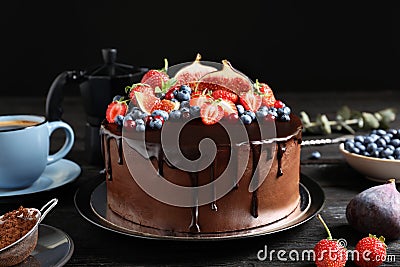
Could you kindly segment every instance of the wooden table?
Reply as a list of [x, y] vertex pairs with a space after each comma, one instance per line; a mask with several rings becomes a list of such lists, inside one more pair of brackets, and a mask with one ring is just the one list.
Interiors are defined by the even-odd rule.
[[[89, 164], [84, 155], [85, 114], [81, 97], [65, 97], [63, 105], [64, 109], [63, 119], [71, 124], [76, 134], [76, 141], [73, 148], [66, 158], [79, 164], [82, 170], [81, 175], [70, 184], [48, 191], [22, 196], [4, 197], [0, 199], [0, 214], [22, 205], [38, 208], [52, 198], [57, 197], [60, 201], [53, 211], [48, 214], [43, 223], [56, 227], [69, 235], [74, 243], [74, 252], [66, 266], [170, 266], [264, 266], [314, 266], [313, 262], [306, 259], [298, 261], [289, 259], [288, 252], [295, 250], [299, 252], [312, 249], [317, 242], [327, 236], [323, 227], [315, 217], [294, 228], [270, 235], [221, 241], [201, 242], [183, 242], [147, 239], [124, 235], [96, 226], [81, 216], [74, 205], [74, 195], [77, 189], [98, 175], [104, 166]], [[337, 145], [303, 147], [301, 157], [301, 172], [315, 181], [322, 187], [326, 198], [321, 214], [329, 226], [334, 237], [347, 239], [349, 249], [353, 249], [356, 243], [362, 236], [351, 228], [346, 221], [345, 208], [351, 198], [361, 191], [378, 184], [366, 179], [346, 164], [343, 157], [339, 153]], [[400, 91], [378, 91], [367, 93], [359, 91], [342, 93], [330, 92], [296, 92], [277, 95], [292, 107], [293, 112], [298, 113], [303, 110], [310, 114], [313, 118], [319, 113], [325, 113], [332, 119], [337, 111], [343, 104], [355, 109], [365, 111], [375, 111], [388, 107], [395, 107], [400, 111]], [[27, 113], [45, 114], [45, 96], [36, 98], [0, 97], [0, 114]], [[399, 240], [388, 243], [388, 254], [393, 255], [392, 262], [386, 262], [384, 266], [400, 266], [400, 244]], [[257, 255], [266, 248], [269, 253], [274, 250], [271, 258], [260, 260]], [[311, 153], [317, 150], [323, 155], [318, 161], [310, 159]], [[280, 249], [286, 252], [286, 261], [280, 260], [277, 253]], [[395, 122], [390, 125], [394, 128], [400, 128], [400, 119], [398, 115]], [[313, 138], [324, 138], [328, 136], [319, 135], [315, 136], [305, 136], [304, 139]], [[55, 142], [60, 142], [62, 137], [54, 136]], [[347, 266], [355, 266], [350, 261]]]

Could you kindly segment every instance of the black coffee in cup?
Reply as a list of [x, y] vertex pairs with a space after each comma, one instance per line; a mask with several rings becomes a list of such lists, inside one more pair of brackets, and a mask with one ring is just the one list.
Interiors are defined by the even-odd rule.
[[6, 131], [24, 128], [27, 127], [37, 125], [38, 123], [37, 121], [21, 120], [12, 120], [8, 121], [0, 121], [0, 131]]

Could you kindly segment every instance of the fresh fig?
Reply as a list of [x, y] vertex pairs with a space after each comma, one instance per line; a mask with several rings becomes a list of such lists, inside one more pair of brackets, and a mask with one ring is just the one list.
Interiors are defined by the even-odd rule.
[[349, 224], [361, 233], [368, 234], [382, 235], [387, 239], [396, 239], [400, 238], [400, 194], [396, 188], [395, 179], [390, 179], [387, 183], [380, 185], [374, 186], [361, 192], [352, 199], [348, 204], [346, 208], [346, 217]]

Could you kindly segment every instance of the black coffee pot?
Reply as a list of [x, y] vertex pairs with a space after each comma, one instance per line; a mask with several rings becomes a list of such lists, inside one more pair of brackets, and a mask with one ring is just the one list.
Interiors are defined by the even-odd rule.
[[116, 63], [117, 54], [117, 50], [113, 48], [102, 49], [102, 53], [104, 64], [85, 71], [78, 70], [66, 71], [59, 74], [52, 83], [49, 90], [46, 101], [46, 116], [49, 121], [61, 120], [63, 112], [62, 106], [63, 94], [64, 89], [70, 86], [78, 85], [82, 96], [87, 119], [85, 131], [85, 151], [88, 162], [92, 164], [100, 164], [103, 162], [101, 154], [99, 130], [102, 121], [105, 117], [105, 112], [109, 103], [110, 103], [115, 95], [124, 93], [125, 87], [134, 83], [138, 83], [148, 68]]

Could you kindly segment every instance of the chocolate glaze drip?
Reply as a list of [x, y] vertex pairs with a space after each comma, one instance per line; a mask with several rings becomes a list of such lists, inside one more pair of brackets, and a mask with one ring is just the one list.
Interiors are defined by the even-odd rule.
[[282, 166], [282, 159], [283, 155], [286, 150], [286, 144], [283, 142], [278, 142], [278, 149], [277, 153], [278, 165], [277, 177], [279, 177], [283, 175]]
[[118, 138], [117, 144], [118, 150], [118, 156], [119, 156], [118, 160], [118, 164], [121, 165], [123, 164], [122, 149], [122, 138]]
[[[258, 183], [258, 174], [256, 170], [259, 160], [261, 153], [261, 145], [257, 145], [251, 144], [250, 146], [252, 153], [252, 180], [253, 178], [256, 183]], [[253, 191], [252, 195], [251, 206], [251, 211], [250, 209], [251, 215], [255, 218], [259, 217], [258, 216], [258, 189], [257, 189]]]
[[[210, 182], [213, 182], [215, 179], [215, 173], [216, 169], [215, 167], [216, 163], [216, 159], [211, 163], [210, 174]], [[215, 200], [211, 203], [211, 209], [215, 211], [217, 211], [217, 207], [216, 202]], [[214, 200], [216, 197], [215, 186], [215, 184], [214, 183], [212, 189], [212, 194]]]
[[[199, 211], [198, 202], [198, 197], [197, 192], [195, 193], [193, 197], [196, 204], [192, 208], [192, 219], [191, 223], [189, 227], [189, 231], [192, 232], [200, 232], [200, 228], [198, 222]], [[192, 185], [192, 187], [197, 187], [198, 185], [198, 173], [196, 172], [192, 172], [194, 173], [190, 173], [190, 177]]]
[[[112, 176], [111, 159], [111, 153], [108, 153], [108, 157], [107, 157], [105, 166], [106, 170], [106, 179], [111, 180], [112, 180]], [[107, 151], [110, 151], [110, 142], [111, 138], [114, 138], [111, 136], [107, 136], [106, 139], [106, 147]]]

